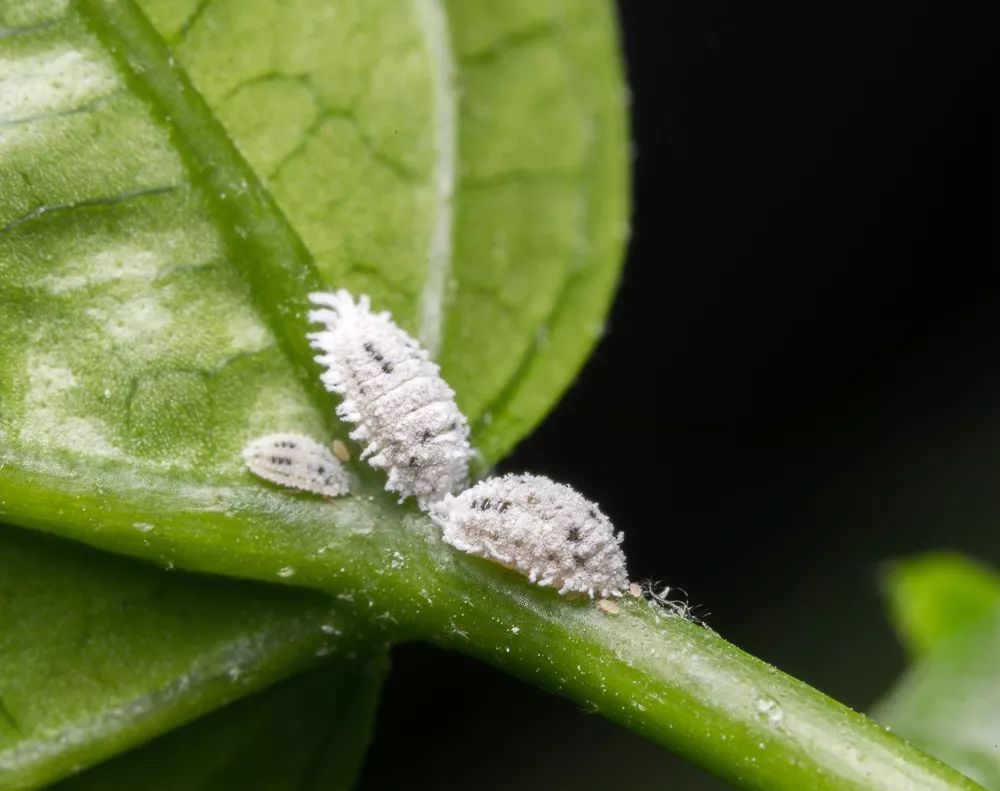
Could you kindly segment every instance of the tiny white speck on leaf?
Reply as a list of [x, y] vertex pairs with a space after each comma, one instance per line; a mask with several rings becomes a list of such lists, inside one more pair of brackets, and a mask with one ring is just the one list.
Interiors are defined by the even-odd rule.
[[455, 402], [455, 395], [426, 350], [394, 322], [388, 312], [372, 312], [369, 298], [362, 294], [357, 301], [345, 289], [332, 293], [312, 293], [309, 299], [320, 308], [309, 312], [309, 320], [326, 328], [308, 335], [313, 346], [320, 353], [315, 359], [326, 368], [321, 378], [325, 387], [343, 398], [336, 411], [340, 418], [357, 426], [349, 436], [365, 445], [362, 456], [371, 466], [388, 472], [387, 489], [405, 497], [414, 496], [422, 509], [465, 486], [471, 454], [468, 423]]
[[591, 597], [619, 596], [629, 586], [622, 547], [623, 533], [615, 533], [610, 521], [597, 506], [568, 486], [535, 475], [509, 475], [482, 481], [458, 495], [449, 495], [432, 507], [430, 516], [442, 529], [444, 542], [469, 553], [485, 557], [517, 570], [539, 585], [556, 587], [561, 594], [584, 594]]
[[259, 438], [246, 447], [243, 454], [247, 468], [255, 475], [270, 482], [304, 491], [331, 497], [335, 497], [346, 493], [350, 487], [349, 473], [327, 448], [309, 437], [287, 433], [276, 433]]

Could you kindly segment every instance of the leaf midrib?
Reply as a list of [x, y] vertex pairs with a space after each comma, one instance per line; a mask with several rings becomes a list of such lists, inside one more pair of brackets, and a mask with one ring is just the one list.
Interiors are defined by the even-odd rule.
[[454, 82], [456, 66], [452, 48], [447, 16], [441, 0], [414, 0], [414, 9], [424, 35], [431, 61], [434, 103], [435, 156], [432, 171], [432, 182], [435, 192], [437, 212], [428, 243], [426, 278], [420, 304], [419, 339], [435, 358], [440, 350], [445, 320], [445, 300], [454, 251], [453, 228], [453, 206], [457, 169], [458, 132], [457, 128], [458, 100]]
[[171, 130], [171, 138], [196, 187], [201, 189], [229, 250], [231, 262], [248, 285], [255, 307], [276, 338], [320, 414], [333, 421], [328, 395], [320, 383], [311, 348], [300, 327], [307, 292], [322, 289], [322, 280], [307, 248], [174, 58], [161, 38], [132, 0], [80, 0], [77, 7], [83, 19], [114, 59], [131, 90], [149, 103], [157, 119]]

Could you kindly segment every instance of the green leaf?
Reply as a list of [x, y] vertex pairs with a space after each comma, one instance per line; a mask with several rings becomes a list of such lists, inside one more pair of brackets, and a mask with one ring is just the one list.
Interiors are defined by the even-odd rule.
[[6, 790], [38, 787], [265, 686], [301, 668], [325, 662], [322, 672], [333, 678], [346, 670], [357, 682], [360, 670], [344, 657], [357, 651], [366, 656], [372, 651], [363, 641], [363, 631], [347, 613], [336, 611], [325, 597], [288, 589], [192, 576], [181, 572], [159, 570], [71, 544], [4, 527], [0, 534], [0, 785]]
[[989, 618], [973, 625], [966, 631], [949, 636], [915, 664], [876, 708], [874, 716], [912, 743], [954, 766], [987, 788], [1000, 788], [1000, 607], [995, 607]]
[[[367, 291], [430, 342], [439, 335], [444, 366], [473, 417], [499, 398], [517, 407], [492, 409], [484, 457], [494, 459], [541, 417], [571, 378], [595, 336], [589, 331], [603, 317], [620, 261], [626, 189], [622, 95], [610, 7], [563, 1], [548, 6], [372, 2], [145, 2], [150, 17], [175, 50], [172, 55], [129, 4], [0, 1], [0, 152], [0, 482], [0, 511], [19, 522], [90, 540], [104, 531], [103, 517], [78, 499], [58, 500], [79, 485], [103, 500], [102, 477], [133, 490], [132, 501], [118, 510], [147, 548], [163, 527], [142, 492], [147, 474], [160, 486], [203, 498], [197, 509], [226, 515], [217, 502], [231, 484], [247, 485], [238, 452], [247, 438], [279, 428], [329, 436], [329, 404], [317, 385], [301, 321], [305, 293], [326, 283]], [[361, 536], [386, 514], [359, 501], [338, 514]], [[492, 352], [473, 334], [488, 324]], [[553, 343], [538, 344], [543, 319]], [[153, 559], [171, 565], [178, 557], [163, 551]], [[191, 91], [189, 73], [212, 109]]]
[[893, 618], [917, 660], [876, 709], [875, 717], [923, 749], [949, 763], [988, 788], [1000, 788], [1000, 576], [983, 565], [955, 554], [937, 553], [898, 562], [888, 576], [886, 590]]
[[536, 2], [324, 0], [219, 0], [198, 4], [141, 0], [153, 23], [308, 248], [325, 282], [372, 295], [439, 355], [445, 375], [476, 428], [476, 442], [487, 463], [497, 460], [540, 420], [571, 381], [600, 333], [621, 262], [628, 208], [624, 97], [610, 3], [587, 0]]
[[[426, 518], [384, 496], [377, 476], [368, 474], [362, 494], [328, 503], [267, 488], [242, 471], [238, 452], [247, 439], [269, 430], [299, 430], [330, 440], [330, 404], [317, 389], [304, 334], [305, 293], [328, 276], [398, 266], [371, 256], [382, 222], [371, 224], [354, 247], [325, 254], [240, 130], [240, 111], [225, 117], [191, 54], [214, 52], [241, 18], [241, 4], [206, 2], [175, 14], [179, 60], [129, 0], [38, 1], [27, 22], [20, 3], [4, 0], [0, 24], [19, 29], [0, 40], [7, 100], [0, 181], [0, 304], [8, 321], [0, 325], [0, 515], [15, 522], [178, 567], [313, 587], [329, 592], [389, 640], [421, 638], [471, 653], [632, 727], [744, 786], [784, 788], [971, 788], [969, 782], [836, 703], [744, 654], [707, 631], [646, 602], [628, 601], [616, 617], [533, 586], [503, 569], [450, 551]], [[444, 270], [431, 254], [425, 273], [367, 276], [380, 305], [395, 295], [417, 307], [399, 318], [425, 336], [429, 316], [441, 319], [441, 361], [465, 408], [479, 419], [477, 437], [488, 463], [546, 411], [598, 334], [624, 229], [623, 105], [610, 7], [593, 1], [438, 3], [388, 4], [395, 15], [413, 11], [425, 43], [411, 52], [402, 36], [399, 63], [430, 63], [431, 123], [395, 116], [393, 97], [410, 95], [376, 67], [365, 90], [376, 114], [366, 132], [375, 160], [417, 186], [426, 175], [418, 152], [432, 150], [431, 180], [420, 205], [432, 206], [427, 250], [438, 251], [442, 198], [451, 195], [452, 254]], [[329, 117], [319, 121], [291, 192], [313, 207], [333, 160], [312, 142], [349, 140], [348, 131], [322, 138]], [[261, 59], [259, 48], [289, 26], [272, 12], [258, 36], [234, 41], [221, 71]], [[353, 210], [334, 231], [348, 239], [376, 200], [353, 175], [336, 184]], [[456, 183], [447, 185], [441, 101], [456, 96]], [[293, 68], [262, 58], [280, 78], [311, 73], [310, 56], [336, 58], [337, 49], [313, 44]], [[446, 18], [459, 90], [449, 89], [442, 24]], [[224, 10], [216, 27], [197, 33], [216, 7]], [[379, 143], [397, 122], [408, 134]]]
[[387, 662], [343, 661], [297, 677], [234, 704], [56, 786], [59, 791], [129, 791], [140, 788], [150, 791], [179, 791], [241, 789], [264, 791], [333, 791], [352, 787], [368, 743]]
[[911, 654], [921, 656], [936, 645], [955, 635], [968, 631], [978, 623], [991, 616], [1000, 604], [1000, 576], [980, 563], [955, 553], [933, 553], [896, 562], [890, 566], [883, 579], [883, 590], [893, 623]]

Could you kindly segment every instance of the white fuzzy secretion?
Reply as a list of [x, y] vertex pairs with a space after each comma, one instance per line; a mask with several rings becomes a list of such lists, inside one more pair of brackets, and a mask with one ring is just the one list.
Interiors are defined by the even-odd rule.
[[527, 475], [507, 475], [482, 481], [457, 496], [448, 496], [432, 507], [431, 517], [443, 530], [443, 540], [458, 549], [494, 560], [522, 572], [538, 585], [557, 587], [561, 594], [573, 592], [602, 597], [620, 596], [629, 586], [621, 544], [624, 533], [615, 533], [611, 521], [592, 503], [570, 487], [541, 476]]
[[288, 433], [275, 433], [256, 439], [247, 446], [243, 453], [247, 468], [255, 475], [270, 482], [308, 492], [333, 497], [347, 493], [350, 487], [350, 478], [348, 472], [327, 447], [306, 436]]
[[323, 324], [326, 329], [308, 335], [314, 348], [321, 352], [315, 359], [326, 368], [321, 378], [327, 389], [343, 397], [336, 411], [340, 418], [357, 426], [349, 436], [365, 445], [362, 456], [371, 466], [388, 472], [386, 488], [404, 497], [413, 496], [424, 510], [445, 495], [461, 489], [466, 483], [471, 450], [468, 439], [468, 422], [456, 404], [454, 392], [442, 378], [438, 367], [416, 340], [395, 324], [388, 312], [372, 312], [368, 296], [363, 295], [356, 301], [346, 289], [331, 293], [311, 293], [310, 300], [321, 308], [308, 313], [310, 321]]

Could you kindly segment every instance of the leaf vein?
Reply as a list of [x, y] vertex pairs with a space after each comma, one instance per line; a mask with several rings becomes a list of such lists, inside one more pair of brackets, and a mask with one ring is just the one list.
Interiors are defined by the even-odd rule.
[[434, 97], [435, 160], [431, 184], [436, 192], [437, 211], [427, 250], [427, 272], [421, 300], [419, 337], [424, 346], [436, 357], [440, 351], [445, 317], [444, 307], [452, 265], [453, 249], [453, 204], [457, 167], [458, 134], [457, 130], [458, 100], [455, 84], [455, 68], [447, 16], [440, 0], [415, 0], [415, 6], [431, 56], [435, 86]]
[[0, 128], [9, 128], [23, 126], [50, 119], [68, 117], [97, 110], [108, 102], [124, 93], [124, 89], [117, 89], [91, 100], [84, 104], [70, 109], [46, 112], [19, 118], [0, 119]]
[[61, 204], [43, 204], [12, 220], [0, 229], [0, 237], [7, 235], [23, 225], [48, 214], [70, 211], [83, 208], [111, 206], [146, 197], [167, 194], [178, 189], [177, 185], [166, 185], [121, 193], [117, 195], [88, 199], [71, 203]]

